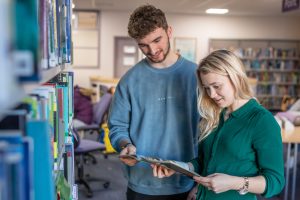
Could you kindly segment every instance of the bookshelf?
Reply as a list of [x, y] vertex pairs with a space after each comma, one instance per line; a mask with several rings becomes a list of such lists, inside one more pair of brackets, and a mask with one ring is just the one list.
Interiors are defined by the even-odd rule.
[[217, 49], [224, 48], [234, 51], [242, 60], [245, 66], [248, 77], [257, 80], [255, 91], [256, 96], [262, 105], [263, 105], [268, 109], [272, 111], [280, 111], [283, 98], [290, 97], [297, 99], [300, 97], [300, 40], [281, 40], [259, 39], [210, 39], [209, 52]]
[[75, 183], [73, 138], [70, 131], [73, 115], [73, 88], [74, 74], [69, 70], [72, 63], [72, 41], [71, 32], [72, 0], [29, 0], [25, 1], [19, 0], [13, 1], [5, 0], [0, 2], [0, 24], [2, 28], [0, 32], [0, 152], [0, 167], [1, 199], [17, 199], [22, 200], [45, 199], [54, 200], [58, 198], [64, 200], [70, 200], [77, 199], [77, 187]]

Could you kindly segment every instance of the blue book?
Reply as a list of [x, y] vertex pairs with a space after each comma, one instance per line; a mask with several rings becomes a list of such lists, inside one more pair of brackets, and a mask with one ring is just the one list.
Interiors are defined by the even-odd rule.
[[71, 46], [72, 41], [71, 38], [71, 16], [72, 18], [71, 13], [71, 4], [70, 0], [65, 0], [66, 11], [65, 15], [66, 13], [66, 36], [65, 34], [66, 38], [66, 61], [67, 63], [71, 63], [71, 48], [72, 44]]
[[24, 160], [25, 166], [24, 164], [25, 178], [25, 185], [26, 197], [29, 199], [27, 200], [31, 200], [35, 199], [34, 196], [34, 177], [33, 173], [34, 165], [34, 160], [33, 155], [34, 157], [33, 144], [34, 146], [32, 138], [28, 137], [23, 137], [24, 156]]
[[32, 137], [34, 144], [34, 183], [35, 199], [42, 200], [50, 200], [54, 199], [54, 182], [52, 174], [53, 164], [53, 158], [51, 158], [51, 150], [50, 133], [50, 129], [48, 121], [44, 120], [45, 121], [31, 121], [27, 122], [27, 128], [26, 132], [28, 136]]
[[0, 199], [9, 199], [9, 191], [12, 187], [10, 184], [11, 179], [9, 177], [9, 167], [10, 161], [9, 156], [10, 156], [8, 151], [9, 145], [6, 141], [0, 140], [0, 184], [1, 186]]
[[8, 193], [9, 199], [24, 200], [32, 200], [33, 196], [32, 179], [31, 180], [32, 172], [30, 161], [32, 161], [32, 155], [30, 155], [30, 151], [31, 147], [30, 146], [31, 142], [30, 139], [24, 139], [24, 138], [19, 130], [12, 130], [10, 131], [5, 131], [1, 132], [0, 137], [0, 141], [5, 141], [8, 145], [7, 151], [9, 156], [12, 160], [7, 159], [8, 163], [8, 173], [7, 171], [9, 182]]

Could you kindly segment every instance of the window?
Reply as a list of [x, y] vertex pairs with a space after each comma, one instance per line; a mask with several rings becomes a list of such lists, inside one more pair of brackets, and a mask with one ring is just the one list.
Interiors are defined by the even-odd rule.
[[73, 66], [80, 68], [95, 68], [99, 67], [99, 11], [83, 11], [75, 10], [73, 13], [72, 25], [73, 27], [72, 35], [73, 39]]

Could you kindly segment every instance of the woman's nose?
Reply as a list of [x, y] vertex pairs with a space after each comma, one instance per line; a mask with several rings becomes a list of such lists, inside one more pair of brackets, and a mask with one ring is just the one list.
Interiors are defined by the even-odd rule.
[[210, 89], [209, 97], [210, 96], [212, 98], [214, 98], [217, 94], [215, 90], [214, 89]]

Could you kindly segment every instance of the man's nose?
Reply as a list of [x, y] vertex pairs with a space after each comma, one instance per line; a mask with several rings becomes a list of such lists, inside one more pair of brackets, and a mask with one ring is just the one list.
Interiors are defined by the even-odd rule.
[[155, 55], [157, 51], [157, 49], [156, 45], [152, 44], [153, 45], [149, 45], [149, 48], [151, 55]]

